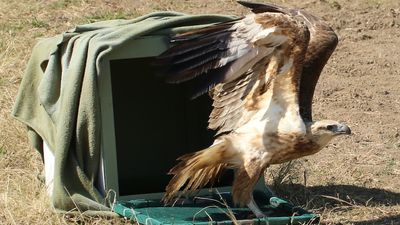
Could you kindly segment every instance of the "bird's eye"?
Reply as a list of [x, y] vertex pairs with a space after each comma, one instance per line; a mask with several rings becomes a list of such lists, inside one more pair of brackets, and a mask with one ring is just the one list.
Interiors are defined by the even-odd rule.
[[333, 131], [333, 130], [335, 127], [335, 125], [328, 125], [326, 128], [327, 130], [332, 131]]

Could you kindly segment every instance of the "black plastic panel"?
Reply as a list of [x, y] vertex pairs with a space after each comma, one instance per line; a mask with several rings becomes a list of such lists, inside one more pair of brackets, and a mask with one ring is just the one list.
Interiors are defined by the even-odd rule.
[[[208, 116], [212, 108], [212, 102], [207, 94], [190, 101], [190, 90], [184, 85], [167, 84], [155, 75], [151, 66], [152, 58], [143, 58], [139, 59], [132, 59], [114, 60], [110, 62], [112, 82], [112, 91], [114, 107], [114, 114], [120, 195], [127, 195], [163, 192], [171, 176], [166, 173], [177, 163], [176, 158], [186, 153], [192, 152], [206, 148], [213, 142], [215, 132], [207, 129]], [[216, 186], [224, 186], [231, 185], [232, 175], [230, 174], [222, 177]]]

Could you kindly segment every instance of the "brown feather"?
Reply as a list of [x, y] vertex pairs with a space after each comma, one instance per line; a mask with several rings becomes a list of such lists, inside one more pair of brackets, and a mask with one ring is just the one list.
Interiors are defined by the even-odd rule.
[[170, 170], [169, 174], [174, 175], [167, 186], [163, 201], [167, 204], [173, 202], [173, 198], [181, 196], [178, 193], [181, 188], [184, 187], [183, 192], [187, 194], [192, 192], [204, 186], [209, 183], [213, 183], [223, 169], [228, 166], [229, 162], [234, 159], [235, 155], [226, 148], [226, 142], [222, 142], [205, 149], [197, 152], [186, 154], [177, 159], [181, 161], [177, 165]]
[[320, 20], [316, 20], [311, 30], [310, 35], [310, 41], [307, 52], [304, 62], [303, 71], [301, 78], [300, 83], [299, 99], [300, 113], [304, 121], [312, 121], [312, 102], [314, 91], [320, 75], [326, 63], [335, 49], [338, 42], [338, 38], [334, 31], [326, 24]]
[[338, 40], [337, 36], [330, 26], [320, 19], [301, 9], [292, 9], [267, 3], [262, 4], [243, 1], [237, 1], [242, 5], [251, 9], [254, 13], [277, 12], [292, 16], [294, 18], [305, 23], [310, 32], [310, 39], [304, 62], [303, 71], [300, 79], [299, 96], [300, 113], [304, 121], [312, 121], [312, 101], [316, 85], [320, 75], [326, 63], [337, 46]]

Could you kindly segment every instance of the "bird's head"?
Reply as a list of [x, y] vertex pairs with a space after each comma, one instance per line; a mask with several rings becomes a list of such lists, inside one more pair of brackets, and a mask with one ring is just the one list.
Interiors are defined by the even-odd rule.
[[342, 123], [336, 121], [328, 120], [320, 120], [322, 121], [318, 121], [307, 124], [307, 133], [312, 136], [310, 138], [315, 142], [322, 147], [328, 144], [330, 140], [337, 136], [344, 135], [348, 135], [352, 134], [350, 128], [346, 125]]

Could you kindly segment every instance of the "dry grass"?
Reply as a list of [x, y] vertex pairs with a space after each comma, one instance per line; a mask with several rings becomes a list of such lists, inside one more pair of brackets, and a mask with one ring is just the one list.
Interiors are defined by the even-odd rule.
[[[349, 3], [344, 0], [317, 0], [300, 3], [282, 0], [273, 2], [310, 8], [315, 12], [331, 22], [339, 33], [342, 43], [325, 70], [326, 74], [348, 74], [341, 80], [327, 77], [322, 78], [316, 98], [316, 115], [320, 118], [325, 117], [340, 118], [349, 122], [355, 132], [354, 136], [337, 141], [318, 155], [294, 163], [288, 173], [282, 170], [275, 182], [275, 190], [295, 203], [322, 215], [322, 224], [352, 224], [361, 225], [384, 224], [400, 224], [400, 176], [399, 105], [400, 94], [398, 90], [399, 78], [398, 62], [400, 58], [398, 53], [399, 37], [394, 30], [398, 24], [400, 10], [397, 1], [359, 0]], [[10, 114], [21, 78], [32, 48], [39, 38], [52, 36], [80, 24], [101, 20], [120, 18], [130, 18], [157, 10], [171, 10], [192, 13], [209, 13], [242, 14], [246, 12], [232, 0], [215, 1], [207, 0], [137, 0], [133, 1], [99, 0], [66, 0], [36, 1], [32, 0], [12, 1], [0, 0], [0, 175], [0, 224], [124, 224], [129, 222], [119, 218], [94, 218], [81, 215], [68, 217], [56, 214], [50, 205], [43, 186], [38, 178], [42, 169], [42, 164], [39, 156], [28, 144], [25, 127], [11, 118]], [[277, 168], [272, 168], [273, 174], [277, 175]], [[371, 86], [369, 82], [376, 84]]]

